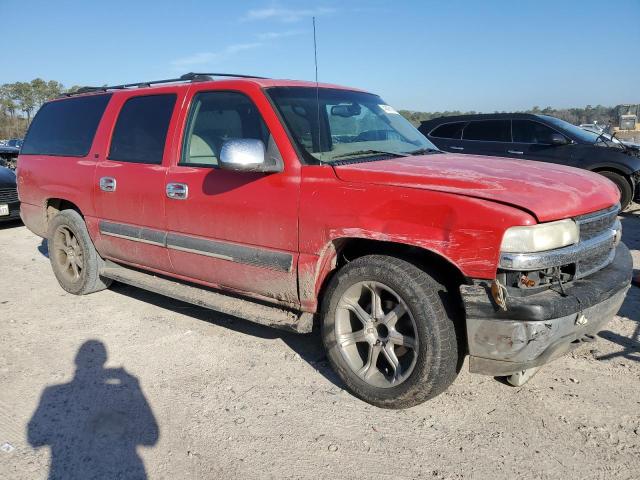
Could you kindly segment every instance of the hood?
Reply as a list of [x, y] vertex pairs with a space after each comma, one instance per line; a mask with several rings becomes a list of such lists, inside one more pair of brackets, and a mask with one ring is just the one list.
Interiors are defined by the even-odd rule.
[[16, 187], [16, 177], [13, 171], [9, 169], [4, 167], [0, 167], [0, 188]]
[[387, 185], [444, 192], [493, 201], [514, 206], [532, 213], [540, 223], [589, 213], [612, 206], [619, 201], [619, 192], [613, 183], [599, 175], [585, 170], [541, 162], [472, 155], [434, 154], [432, 155], [405, 157], [379, 161], [334, 166], [337, 177], [344, 181]]

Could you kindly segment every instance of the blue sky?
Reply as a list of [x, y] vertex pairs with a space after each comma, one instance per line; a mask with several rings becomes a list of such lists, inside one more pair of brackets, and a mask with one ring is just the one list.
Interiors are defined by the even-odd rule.
[[317, 17], [320, 80], [363, 88], [379, 94], [397, 108], [433, 111], [451, 109], [486, 111], [524, 109], [535, 105], [561, 107], [640, 102], [640, 0], [593, 1], [589, 0], [473, 1], [334, 0], [306, 2], [292, 0], [210, 1], [80, 1], [0, 0], [0, 18], [4, 25], [13, 24], [12, 33], [4, 33], [0, 42], [3, 58], [0, 83], [41, 78], [58, 80], [66, 84], [96, 85], [159, 79], [191, 71], [224, 71], [280, 78], [314, 79], [311, 16]]

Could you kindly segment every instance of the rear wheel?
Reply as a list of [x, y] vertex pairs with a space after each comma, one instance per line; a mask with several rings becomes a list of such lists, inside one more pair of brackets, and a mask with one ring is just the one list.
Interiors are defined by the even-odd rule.
[[633, 189], [632, 185], [629, 180], [622, 175], [618, 173], [610, 171], [600, 171], [598, 173], [612, 181], [618, 188], [620, 192], [620, 198], [621, 210], [624, 211], [628, 207], [632, 200], [633, 196]]
[[367, 402], [383, 408], [405, 408], [424, 402], [445, 390], [456, 377], [459, 357], [458, 344], [453, 321], [447, 314], [439, 294], [442, 287], [429, 275], [412, 264], [397, 258], [378, 255], [371, 255], [356, 259], [342, 268], [331, 280], [323, 300], [322, 337], [330, 363], [352, 393]]
[[102, 279], [98, 274], [104, 262], [95, 249], [87, 230], [84, 220], [79, 213], [73, 210], [63, 210], [52, 219], [49, 226], [48, 235], [49, 258], [55, 275], [62, 288], [68, 292], [78, 295], [82, 295], [102, 290], [108, 287], [111, 283], [111, 279]]

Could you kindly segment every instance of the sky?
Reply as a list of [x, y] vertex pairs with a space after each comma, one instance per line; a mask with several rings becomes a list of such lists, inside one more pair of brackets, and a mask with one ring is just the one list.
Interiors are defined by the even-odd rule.
[[356, 87], [376, 93], [398, 109], [429, 111], [457, 110], [504, 111], [551, 106], [556, 108], [603, 104], [640, 103], [640, 0], [552, 0], [453, 0], [445, 1], [415, 0], [219, 1], [175, 0], [133, 1], [0, 0], [0, 15], [5, 33], [0, 37], [0, 84], [37, 78], [61, 81], [65, 86], [114, 84], [170, 78], [190, 71], [243, 73], [278, 78], [314, 80], [312, 17], [316, 16], [319, 81]]

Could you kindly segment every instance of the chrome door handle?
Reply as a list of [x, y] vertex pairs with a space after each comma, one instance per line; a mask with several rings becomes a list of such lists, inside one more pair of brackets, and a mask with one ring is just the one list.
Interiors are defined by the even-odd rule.
[[102, 191], [109, 192], [115, 192], [117, 183], [115, 178], [111, 177], [101, 177], [99, 180], [99, 186]]
[[457, 150], [461, 151], [465, 149], [463, 147], [453, 146], [448, 147], [453, 150]]
[[521, 151], [511, 150], [507, 150], [507, 152], [511, 154], [521, 155], [525, 152]]
[[168, 183], [166, 186], [166, 194], [168, 198], [175, 199], [188, 199], [188, 185], [183, 183]]

